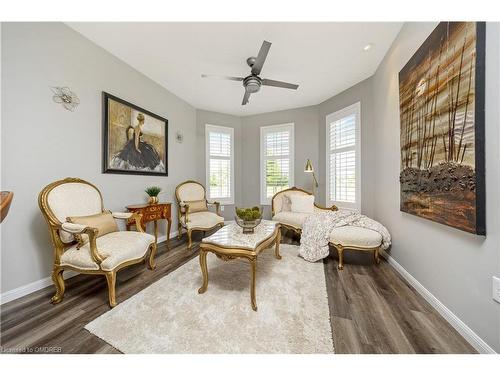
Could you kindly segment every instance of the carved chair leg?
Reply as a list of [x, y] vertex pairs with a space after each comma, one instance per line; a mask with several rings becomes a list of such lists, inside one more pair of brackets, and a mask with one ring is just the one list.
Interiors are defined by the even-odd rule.
[[63, 298], [65, 290], [65, 283], [63, 277], [63, 270], [62, 268], [58, 266], [54, 266], [52, 274], [52, 280], [54, 283], [56, 290], [56, 294], [51, 298], [51, 302], [52, 304], [56, 304], [61, 302]]
[[109, 302], [110, 307], [115, 307], [116, 305], [116, 295], [115, 291], [116, 285], [116, 272], [112, 271], [110, 271], [105, 274], [108, 286], [108, 290]]
[[182, 234], [182, 225], [180, 224], [178, 224], [178, 233], [177, 237], [180, 241]]
[[343, 268], [343, 256], [344, 248], [340, 245], [336, 245], [338, 246], [335, 246], [337, 250], [338, 254], [339, 261], [338, 266], [338, 270], [342, 270]]
[[154, 260], [157, 250], [157, 244], [155, 243], [151, 245], [149, 261], [149, 263], [148, 265], [151, 270], [153, 270], [156, 268], [155, 259]]
[[188, 249], [191, 249], [192, 245], [192, 231], [190, 230], [187, 231], [188, 241]]

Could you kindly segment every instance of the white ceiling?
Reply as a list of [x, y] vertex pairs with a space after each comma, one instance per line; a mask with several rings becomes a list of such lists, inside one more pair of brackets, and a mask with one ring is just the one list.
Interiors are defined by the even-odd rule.
[[[87, 22], [83, 23], [67, 23], [71, 27], [178, 96], [197, 108], [242, 116], [317, 104], [369, 77], [373, 74], [402, 26], [401, 23], [240, 23], [172, 23]], [[300, 84], [297, 91], [263, 86], [260, 91], [250, 97], [250, 103], [245, 106], [241, 105], [244, 90], [241, 82], [201, 78], [201, 73], [244, 77], [251, 71], [246, 62], [247, 57], [257, 55], [263, 40], [269, 40], [272, 44], [260, 77]], [[370, 43], [374, 46], [366, 53], [362, 48]]]

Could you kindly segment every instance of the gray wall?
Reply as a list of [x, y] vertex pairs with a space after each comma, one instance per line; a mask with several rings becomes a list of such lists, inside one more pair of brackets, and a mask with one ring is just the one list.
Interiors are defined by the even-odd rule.
[[[307, 190], [311, 190], [312, 186], [312, 178], [310, 174], [304, 173], [306, 161], [309, 158], [315, 167], [318, 165], [318, 112], [317, 105], [295, 109], [262, 114], [243, 117], [242, 122], [243, 152], [243, 159], [242, 168], [244, 172], [242, 179], [243, 193], [243, 205], [247, 206], [260, 205], [260, 130], [261, 126], [275, 125], [287, 123], [294, 123], [294, 140], [295, 146], [294, 151], [295, 155], [294, 166], [294, 185]], [[269, 218], [270, 206], [265, 206], [265, 212]]]
[[[326, 172], [326, 119], [327, 115], [357, 102], [361, 102], [361, 114], [362, 122], [361, 126], [362, 166], [361, 170], [362, 180], [362, 211], [368, 215], [373, 215], [373, 190], [372, 186], [374, 182], [373, 148], [373, 142], [370, 141], [373, 136], [373, 114], [372, 77], [317, 105], [256, 115], [242, 117], [243, 155], [243, 162], [242, 167], [245, 172], [242, 177], [243, 193], [243, 204], [246, 206], [260, 203], [260, 127], [294, 122], [295, 155], [294, 176], [295, 186], [308, 190], [312, 190], [312, 176], [303, 172], [308, 157], [312, 161], [319, 184], [319, 188], [316, 193], [318, 202], [325, 204], [326, 200], [325, 184]], [[266, 212], [270, 212], [270, 208], [266, 208]]]
[[234, 220], [234, 206], [242, 205], [242, 145], [243, 141], [242, 134], [241, 118], [236, 116], [229, 115], [203, 110], [196, 110], [197, 132], [197, 172], [198, 180], [206, 185], [206, 151], [205, 128], [206, 124], [230, 127], [234, 129], [234, 171], [235, 175], [234, 177], [235, 187], [234, 192], [235, 196], [234, 205], [225, 205], [220, 208], [224, 210], [221, 213], [226, 220]]
[[[145, 202], [144, 187], [155, 184], [161, 185], [167, 194], [161, 196], [163, 200], [174, 201], [173, 190], [179, 182], [196, 176], [196, 158], [193, 152], [197, 146], [195, 109], [143, 75], [61, 23], [2, 23], [2, 144], [2, 190], [14, 190], [15, 196], [9, 215], [2, 225], [2, 249], [1, 290], [4, 292], [49, 276], [53, 257], [47, 226], [38, 208], [37, 195], [44, 186], [52, 181], [70, 176], [77, 176], [95, 183], [102, 191], [107, 209], [123, 211], [126, 204]], [[101, 174], [101, 91], [106, 91], [169, 119], [169, 177]], [[82, 104], [72, 113], [52, 101], [51, 86], [68, 86], [78, 94]], [[177, 129], [182, 129], [185, 141], [179, 145], [173, 137]], [[161, 235], [166, 229], [161, 225]]]
[[351, 105], [357, 102], [361, 102], [361, 212], [369, 216], [373, 215], [373, 204], [374, 200], [373, 191], [373, 184], [375, 183], [374, 166], [374, 161], [373, 154], [377, 152], [373, 147], [372, 139], [374, 134], [373, 123], [373, 105], [372, 78], [368, 78], [337, 95], [323, 102], [318, 106], [319, 114], [319, 155], [325, 155], [320, 158], [318, 171], [319, 173], [319, 195], [322, 199], [322, 203], [326, 205], [326, 116]]
[[436, 23], [407, 23], [402, 29], [373, 78], [374, 118], [375, 137], [372, 157], [376, 160], [376, 173], [374, 217], [387, 226], [393, 237], [393, 242], [390, 254], [399, 263], [427, 289], [498, 352], [500, 352], [500, 305], [492, 300], [492, 276], [500, 274], [499, 230], [500, 220], [499, 198], [500, 162], [498, 144], [500, 139], [499, 128], [499, 23], [487, 23], [486, 90], [486, 181], [487, 237], [477, 236], [404, 213], [399, 210], [399, 118], [398, 73], [434, 28]]

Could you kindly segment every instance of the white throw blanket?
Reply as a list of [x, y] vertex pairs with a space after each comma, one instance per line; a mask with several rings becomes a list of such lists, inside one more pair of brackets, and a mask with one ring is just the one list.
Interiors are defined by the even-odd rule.
[[354, 226], [361, 227], [373, 230], [381, 234], [382, 238], [382, 249], [387, 249], [391, 243], [391, 238], [389, 232], [383, 225], [372, 219], [364, 215], [348, 210], [341, 210], [337, 211], [323, 211], [314, 213], [307, 217], [302, 227], [301, 242], [300, 244], [299, 255], [308, 261], [313, 262], [329, 256], [329, 236], [333, 228], [344, 226]]

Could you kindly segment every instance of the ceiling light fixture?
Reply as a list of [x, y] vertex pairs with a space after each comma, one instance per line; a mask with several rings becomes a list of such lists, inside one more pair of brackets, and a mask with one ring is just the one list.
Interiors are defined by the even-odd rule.
[[373, 46], [373, 44], [371, 43], [368, 44], [363, 47], [364, 52], [365, 51], [369, 51]]

